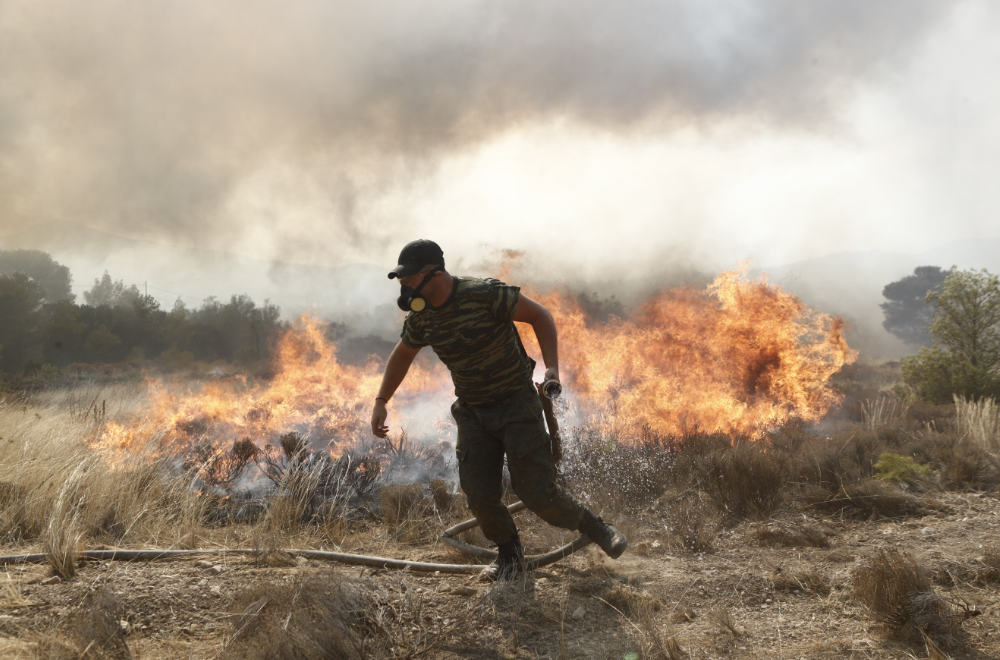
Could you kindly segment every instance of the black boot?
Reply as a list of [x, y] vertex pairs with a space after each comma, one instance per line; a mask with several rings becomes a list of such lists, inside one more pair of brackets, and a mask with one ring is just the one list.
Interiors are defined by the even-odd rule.
[[491, 571], [492, 576], [499, 581], [509, 581], [524, 571], [524, 549], [518, 534], [516, 533], [510, 541], [496, 545], [498, 556], [495, 564]]
[[604, 522], [601, 517], [595, 516], [588, 508], [584, 514], [578, 529], [598, 545], [610, 558], [617, 559], [624, 552], [628, 545], [626, 537], [614, 527]]

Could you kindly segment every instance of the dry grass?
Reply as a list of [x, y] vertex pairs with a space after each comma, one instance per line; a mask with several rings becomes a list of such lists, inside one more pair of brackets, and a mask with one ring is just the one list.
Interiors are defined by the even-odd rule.
[[788, 464], [777, 456], [768, 452], [763, 445], [747, 442], [738, 442], [731, 447], [708, 454], [697, 465], [700, 486], [704, 491], [726, 515], [734, 519], [761, 518], [769, 516], [782, 502], [782, 492], [788, 477]]
[[368, 657], [365, 637], [378, 631], [366, 629], [366, 608], [370, 607], [362, 587], [335, 574], [326, 574], [298, 580], [294, 583], [260, 584], [241, 592], [232, 601], [230, 631], [219, 658], [244, 660], [327, 659], [361, 660]]
[[875, 399], [866, 401], [861, 404], [861, 409], [864, 420], [864, 424], [867, 429], [874, 432], [881, 428], [900, 426], [905, 420], [910, 405], [899, 401], [893, 397], [885, 396], [880, 396]]
[[687, 657], [678, 640], [676, 631], [670, 622], [659, 623], [656, 614], [663, 610], [663, 603], [658, 599], [642, 592], [637, 592], [624, 585], [616, 585], [604, 597], [605, 602], [615, 608], [628, 622], [632, 630], [632, 636], [639, 644], [641, 651], [640, 657], [655, 660], [680, 660]]
[[0, 456], [0, 499], [15, 506], [4, 506], [0, 515], [0, 540], [15, 543], [42, 542], [55, 560], [57, 573], [68, 574], [72, 570], [67, 560], [79, 538], [119, 544], [128, 541], [145, 542], [175, 537], [176, 531], [202, 518], [205, 503], [167, 461], [157, 460], [143, 447], [133, 448], [132, 454], [112, 460], [87, 443], [94, 435], [94, 421], [75, 419], [66, 409], [55, 406], [36, 408], [8, 404], [0, 403], [0, 433], [4, 446]]
[[935, 642], [954, 647], [959, 624], [975, 615], [966, 609], [964, 614], [951, 613], [948, 603], [953, 602], [934, 591], [928, 572], [910, 554], [892, 549], [883, 548], [876, 551], [852, 576], [853, 594], [868, 610], [877, 623], [892, 637], [912, 643], [922, 642], [924, 632]]
[[9, 573], [5, 573], [4, 578], [0, 579], [0, 610], [11, 610], [26, 606], [31, 603], [22, 593], [19, 585], [14, 581]]
[[617, 583], [613, 586], [603, 595], [602, 599], [621, 613], [631, 618], [639, 616], [645, 612], [659, 612], [664, 608], [661, 600], [643, 591], [638, 590], [626, 584]]
[[745, 637], [747, 633], [746, 630], [738, 626], [730, 610], [723, 608], [716, 608], [708, 611], [708, 618], [726, 632], [737, 638]]
[[381, 519], [389, 528], [392, 539], [398, 543], [409, 544], [426, 542], [434, 537], [438, 526], [434, 514], [434, 502], [428, 495], [422, 484], [397, 484], [384, 487], [379, 496], [379, 511]]
[[1000, 454], [1000, 408], [993, 399], [982, 399], [978, 401], [972, 401], [956, 395], [955, 399], [956, 419], [959, 434], [964, 438], [969, 439], [984, 450], [993, 454]]
[[694, 554], [711, 552], [716, 534], [716, 524], [707, 511], [705, 504], [690, 497], [686, 497], [667, 506], [666, 514], [666, 530], [669, 534], [667, 542], [674, 551]]
[[769, 546], [778, 546], [794, 548], [803, 548], [807, 547], [824, 548], [830, 547], [830, 543], [824, 531], [816, 526], [791, 523], [768, 523], [758, 526], [753, 532], [753, 536], [759, 543]]
[[779, 573], [770, 578], [775, 591], [788, 592], [802, 591], [826, 597], [832, 592], [832, 584], [828, 574], [816, 569], [812, 568], [791, 573]]

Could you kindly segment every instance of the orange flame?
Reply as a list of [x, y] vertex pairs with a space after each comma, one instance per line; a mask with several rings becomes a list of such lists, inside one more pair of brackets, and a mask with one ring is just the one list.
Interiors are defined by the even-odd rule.
[[[669, 290], [646, 301], [629, 320], [612, 318], [607, 324], [587, 326], [589, 319], [573, 297], [559, 293], [534, 296], [553, 313], [560, 334], [561, 372], [571, 404], [572, 422], [598, 425], [623, 440], [644, 426], [675, 437], [696, 431], [758, 437], [793, 418], [817, 421], [839, 398], [827, 384], [829, 377], [857, 357], [844, 341], [842, 321], [806, 308], [798, 299], [763, 279], [748, 280], [743, 270], [722, 273], [704, 292], [687, 287]], [[241, 377], [206, 383], [197, 391], [176, 391], [159, 382], [152, 385], [153, 403], [146, 419], [105, 423], [96, 442], [105, 448], [127, 449], [141, 435], [154, 433], [166, 451], [183, 451], [198, 441], [217, 442], [224, 448], [245, 437], [266, 443], [294, 430], [337, 455], [371, 436], [369, 419], [384, 365], [374, 356], [361, 368], [338, 362], [336, 345], [324, 337], [322, 323], [302, 316], [282, 338], [277, 348], [275, 377], [267, 383], [252, 383]], [[452, 389], [449, 373], [439, 361], [417, 360], [390, 408], [390, 424], [413, 431], [425, 441], [453, 439], [454, 427], [447, 415]], [[521, 332], [530, 353], [539, 354], [533, 331]]]
[[645, 302], [631, 320], [614, 319], [604, 326], [588, 327], [585, 314], [573, 298], [556, 294], [538, 298], [553, 313], [560, 331], [561, 377], [582, 402], [585, 417], [603, 421], [619, 430], [647, 426], [663, 434], [678, 436], [696, 431], [758, 437], [795, 417], [810, 421], [819, 420], [840, 397], [826, 384], [830, 376], [857, 358], [843, 338], [844, 321], [810, 310], [791, 294], [761, 278], [748, 281], [744, 269], [722, 272], [704, 293], [685, 287], [664, 292]]

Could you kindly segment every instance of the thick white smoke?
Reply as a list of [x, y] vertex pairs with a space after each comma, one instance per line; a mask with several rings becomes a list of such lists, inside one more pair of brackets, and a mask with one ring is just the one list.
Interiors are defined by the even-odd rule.
[[[272, 257], [335, 263], [338, 249], [396, 250], [405, 219], [378, 206], [386, 191], [404, 189], [433, 169], [440, 157], [462, 152], [512, 129], [549, 122], [577, 124], [617, 134], [661, 133], [691, 126], [701, 130], [742, 122], [789, 130], [812, 130], [837, 120], [838, 110], [857, 84], [896, 66], [950, 5], [929, 0], [815, 0], [735, 0], [707, 3], [694, 0], [512, 0], [500, 3], [464, 0], [276, 3], [257, 1], [9, 0], [0, 5], [0, 233], [36, 222], [69, 220], [126, 234], [181, 244], [223, 247], [236, 235], [272, 243]], [[275, 201], [305, 196], [325, 200], [320, 214], [267, 216]]]

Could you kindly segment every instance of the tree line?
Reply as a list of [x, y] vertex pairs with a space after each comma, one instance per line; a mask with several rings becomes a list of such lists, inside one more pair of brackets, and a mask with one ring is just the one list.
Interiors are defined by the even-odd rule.
[[144, 295], [137, 287], [112, 278], [106, 271], [83, 296], [85, 302], [78, 305], [71, 290], [72, 278], [68, 268], [55, 262], [48, 254], [35, 250], [0, 250], [0, 373], [34, 375], [43, 370], [63, 367], [75, 363], [105, 363], [156, 359], [175, 365], [195, 360], [249, 362], [267, 360], [280, 331], [288, 325], [280, 320], [280, 308], [266, 300], [259, 306], [248, 295], [233, 295], [226, 304], [210, 296], [197, 309], [189, 309], [179, 298], [171, 310], [164, 310], [152, 296]]
[[947, 272], [931, 265], [916, 268], [913, 274], [886, 286], [882, 293], [888, 302], [881, 304], [885, 315], [884, 327], [917, 350], [916, 354], [903, 358], [901, 364], [904, 381], [920, 399], [942, 404], [951, 403], [955, 395], [978, 400], [984, 398], [1000, 399], [1000, 279], [986, 270], [959, 270], [954, 267]]

